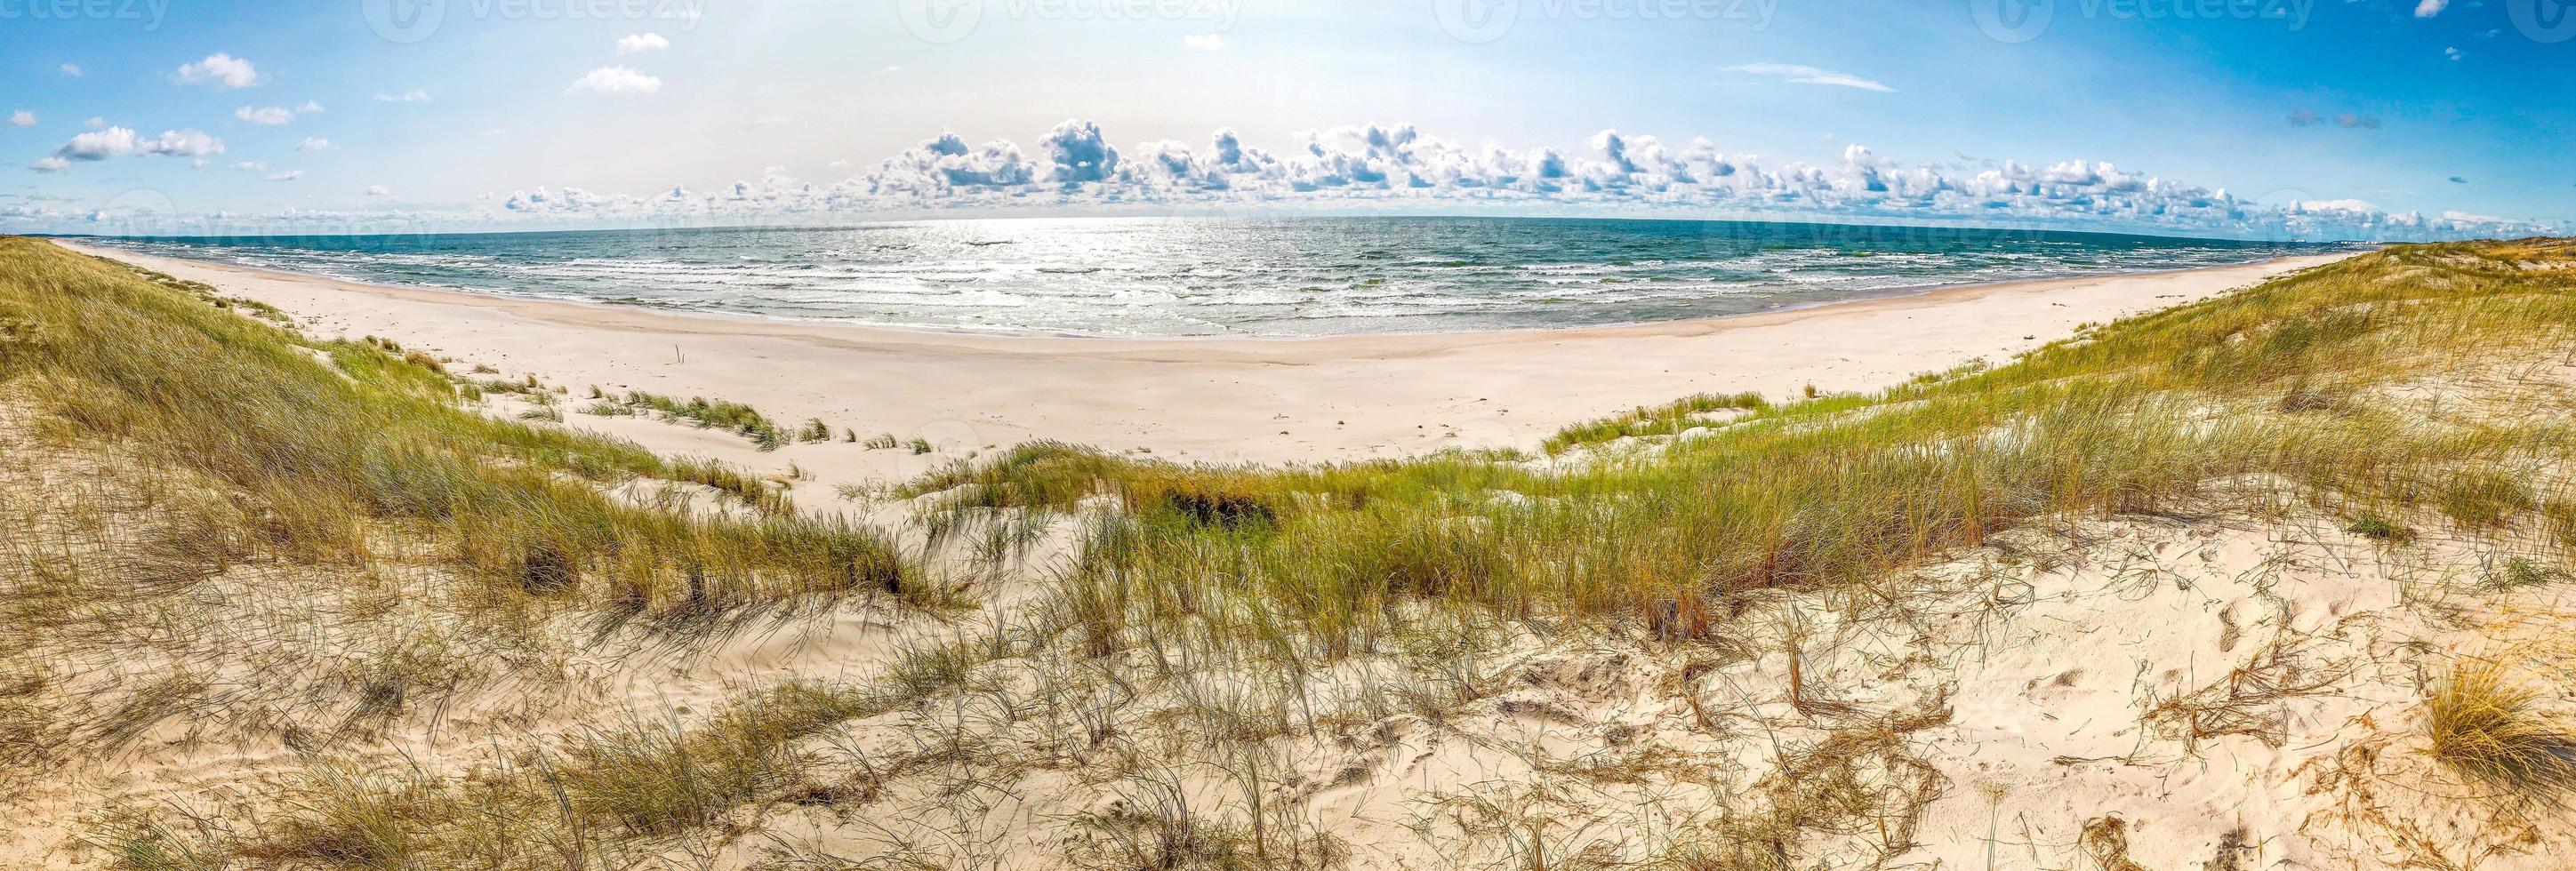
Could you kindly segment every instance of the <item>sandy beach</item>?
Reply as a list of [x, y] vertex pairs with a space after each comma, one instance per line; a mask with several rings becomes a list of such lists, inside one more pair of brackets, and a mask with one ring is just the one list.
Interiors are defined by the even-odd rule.
[[1698, 392], [1865, 390], [1980, 358], [1995, 361], [2069, 334], [2077, 327], [2200, 299], [2344, 256], [2327, 255], [2200, 270], [1974, 286], [1733, 317], [1605, 328], [1287, 339], [1116, 339], [978, 335], [699, 315], [375, 285], [64, 244], [206, 284], [283, 309], [317, 337], [379, 335], [434, 354], [558, 385], [717, 398], [750, 404], [784, 423], [819, 418], [838, 430], [926, 439], [939, 449], [927, 455], [828, 442], [757, 454], [739, 437], [640, 419], [570, 416], [570, 421], [674, 453], [704, 454], [766, 470], [796, 463], [829, 485], [907, 476], [975, 451], [1044, 438], [1189, 461], [1294, 462], [1412, 455], [1450, 448], [1531, 447], [1565, 425]]
[[[1731, 318], [1601, 329], [1274, 340], [1127, 340], [947, 334], [690, 315], [378, 286], [140, 256], [134, 262], [290, 312], [304, 340], [242, 323], [203, 288], [145, 279], [20, 239], [0, 299], [41, 318], [25, 365], [46, 406], [0, 404], [0, 490], [0, 566], [28, 659], [89, 669], [41, 718], [0, 705], [0, 727], [67, 736], [15, 799], [38, 824], [0, 834], [0, 864], [95, 868], [170, 842], [224, 856], [466, 856], [548, 841], [592, 867], [839, 867], [931, 855], [924, 867], [1214, 867], [1155, 856], [1296, 855], [1302, 868], [1527, 867], [1524, 838], [1635, 868], [2407, 868], [2558, 868], [2567, 829], [2529, 802], [2576, 793], [2576, 772], [2496, 773], [2479, 747], [2563, 749], [2576, 719], [2505, 679], [2563, 663], [2576, 486], [2552, 421], [2576, 407], [2561, 307], [2496, 302], [2565, 293], [2569, 246], [2389, 247], [2196, 310], [2107, 326], [2100, 342], [2028, 367], [2006, 358], [2094, 323], [2236, 290], [2328, 259], [1968, 288]], [[1565, 475], [1472, 460], [1315, 474], [1170, 469], [1063, 452], [904, 500], [861, 488], [1033, 438], [1192, 460], [1306, 463], [1496, 445], [1530, 449], [1559, 426], [1699, 391], [1866, 390], [1982, 356], [1998, 368], [1899, 400], [1768, 407], [1757, 424], [1561, 457]], [[606, 474], [477, 442], [528, 407], [512, 393], [456, 408], [305, 342], [370, 335], [567, 391], [565, 423], [750, 468], [757, 479]], [[749, 402], [777, 420], [934, 443], [926, 452], [833, 440], [760, 452], [740, 433], [582, 410], [588, 385]], [[427, 507], [371, 523], [368, 545], [295, 562], [235, 542], [322, 541], [370, 504]], [[681, 510], [654, 481], [792, 497], [748, 512]], [[181, 831], [90, 819], [161, 806], [279, 825]], [[2364, 308], [2376, 327], [2321, 340], [2321, 321]], [[350, 713], [390, 694], [411, 699], [361, 732]], [[165, 675], [251, 674], [219, 696]], [[109, 556], [63, 571], [58, 540]], [[2501, 441], [2521, 465], [2470, 466]], [[70, 273], [118, 292], [66, 293]], [[598, 548], [568, 569], [560, 541]], [[2207, 385], [2209, 371], [2269, 379]]]

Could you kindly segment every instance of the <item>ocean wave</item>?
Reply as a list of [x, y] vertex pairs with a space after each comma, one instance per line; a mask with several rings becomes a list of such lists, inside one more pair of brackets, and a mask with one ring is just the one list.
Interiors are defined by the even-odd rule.
[[363, 281], [552, 299], [880, 325], [1103, 335], [1270, 335], [1539, 327], [1723, 315], [1956, 284], [2204, 266], [2322, 250], [2312, 246], [1995, 231], [1689, 222], [1387, 218], [1337, 219], [971, 222], [919, 222], [832, 229], [611, 232], [332, 239], [114, 239], [101, 243], [152, 254], [207, 259]]

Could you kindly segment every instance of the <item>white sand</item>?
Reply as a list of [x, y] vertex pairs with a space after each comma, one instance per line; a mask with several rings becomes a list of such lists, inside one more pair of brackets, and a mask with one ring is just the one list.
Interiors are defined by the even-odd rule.
[[317, 337], [379, 335], [420, 350], [586, 392], [588, 386], [742, 401], [787, 424], [818, 417], [838, 430], [926, 439], [940, 448], [924, 456], [834, 443], [756, 454], [738, 437], [649, 421], [570, 415], [570, 421], [675, 453], [704, 454], [770, 471], [794, 462], [827, 484], [901, 477], [987, 447], [1047, 438], [1181, 460], [1279, 462], [1408, 455], [1449, 448], [1532, 447], [1565, 425], [1698, 392], [1865, 390], [1981, 357], [1996, 361], [2095, 323], [2209, 296], [2339, 257], [2315, 256], [2193, 271], [1949, 288], [1916, 295], [1723, 318], [1608, 328], [1294, 339], [1114, 339], [976, 335], [683, 314], [376, 285], [82, 247], [285, 309]]
[[[1350, 868], [1525, 867], [1508, 826], [1536, 826], [1560, 855], [1590, 846], [1625, 862], [1673, 854], [1731, 821], [1785, 820], [1779, 805], [1854, 790], [1890, 814], [1868, 825], [1789, 832], [1817, 868], [2564, 868], [2564, 829], [2471, 794], [2425, 761], [2419, 688], [2447, 652], [2496, 643], [2483, 623], [2510, 616], [2554, 637], [2565, 619], [2550, 589], [2421, 609], [2409, 601], [2473, 581], [2481, 545], [2438, 537], [2402, 547], [2357, 538], [2331, 518], [2289, 512], [2266, 519], [2052, 519], [1890, 579], [1916, 607], [1887, 614], [1793, 593], [1734, 620], [1741, 658], [1605, 635], [1535, 633], [1478, 655], [1491, 692], [1435, 724], [1413, 715], [1277, 737], [1266, 796], [1347, 845]], [[2156, 275], [1993, 286], [1731, 319], [1596, 330], [1269, 341], [1123, 341], [963, 336], [699, 317], [379, 287], [144, 257], [127, 258], [293, 311], [323, 334], [378, 335], [555, 383], [727, 397], [794, 418], [949, 443], [927, 457], [832, 443], [756, 455], [737, 437], [630, 418], [573, 418], [654, 445], [780, 468], [788, 460], [835, 475], [898, 473], [987, 445], [1043, 436], [1193, 459], [1312, 460], [1498, 445], [1527, 447], [1561, 424], [1696, 391], [1866, 389], [1980, 356], [2000, 358], [2094, 322], [2204, 297], [2329, 258]], [[907, 777], [858, 809], [761, 803], [708, 867], [737, 868], [770, 849], [877, 858], [954, 853], [983, 867], [1051, 867], [1096, 833], [1077, 824], [1140, 800], [1132, 782], [1071, 773], [1055, 717], [968, 717], [964, 701], [851, 720], [799, 775], [815, 783], [852, 775], [852, 758], [889, 759], [954, 736], [980, 749], [955, 772]], [[578, 711], [702, 712], [765, 678], [864, 675], [898, 651], [960, 629], [892, 612], [843, 611], [829, 619], [736, 639], [697, 661], [583, 673]], [[283, 751], [264, 758], [182, 756], [63, 790], [52, 818], [94, 795], [174, 795], [202, 786], [199, 770], [299, 770]], [[1231, 775], [1175, 753], [1120, 763], [1165, 772], [1202, 814], [1241, 797]], [[1114, 748], [1140, 754], [1187, 737], [1153, 726], [1184, 699], [1125, 697]], [[1826, 750], [1912, 712], [1933, 714], [1895, 734], [1904, 751]], [[1017, 661], [989, 694], [1026, 703], [1040, 677]], [[17, 842], [49, 845], [72, 830], [55, 822]], [[457, 716], [445, 729], [479, 728], [527, 731]], [[1071, 531], [1058, 526], [1041, 550], [1061, 555]], [[486, 746], [468, 737], [449, 764]]]

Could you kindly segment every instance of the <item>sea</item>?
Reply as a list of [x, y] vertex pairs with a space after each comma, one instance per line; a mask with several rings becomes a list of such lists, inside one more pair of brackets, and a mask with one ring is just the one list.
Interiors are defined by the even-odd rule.
[[1160, 217], [942, 220], [809, 228], [722, 228], [387, 235], [92, 238], [89, 243], [148, 253], [385, 284], [664, 310], [928, 329], [1120, 337], [1311, 336], [1594, 326], [1714, 317], [1912, 293], [1956, 285], [2195, 268], [2341, 250], [2348, 246], [2009, 229], [1727, 221], [1453, 217], [1309, 217], [1258, 219]]

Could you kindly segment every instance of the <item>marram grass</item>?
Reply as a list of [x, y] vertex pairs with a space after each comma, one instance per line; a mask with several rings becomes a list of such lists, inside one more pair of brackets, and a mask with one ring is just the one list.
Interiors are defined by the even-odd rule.
[[[2430, 517], [2559, 549], [2576, 543], [2576, 431], [2562, 413], [2468, 419], [2389, 399], [2463, 378], [2557, 364], [2576, 318], [2576, 255], [2564, 242], [2399, 247], [2272, 280], [2250, 290], [2104, 325], [2006, 364], [1935, 374], [1871, 395], [1821, 395], [1773, 403], [1757, 397], [1698, 397], [1568, 429], [1547, 442], [1549, 452], [1591, 459], [1550, 463], [1471, 454], [1279, 468], [1190, 466], [1038, 443], [934, 472], [900, 492], [943, 495], [946, 524], [976, 523], [987, 508], [1069, 511], [1100, 495], [1119, 507], [1094, 522], [1072, 585], [1103, 638], [1167, 619], [1233, 608], [1236, 619], [1292, 627], [1329, 651], [1352, 651], [1399, 632], [1413, 603], [1454, 604], [1496, 613], [1634, 621], [1691, 636], [1740, 598], [1778, 587], [1877, 594], [1892, 572], [2015, 524], [2059, 516], [2259, 510], [2295, 498], [2353, 518]], [[1654, 450], [1618, 449], [1611, 440], [1703, 430]]]
[[[1377, 653], [1455, 667], [1458, 686], [1477, 684], [1478, 635], [1548, 625], [1634, 624], [1686, 643], [1725, 644], [1735, 606], [1784, 588], [1873, 600], [1905, 595], [1898, 572], [2009, 527], [2058, 517], [2255, 511], [2293, 499], [2385, 531], [2458, 529], [2530, 543], [2535, 556], [2576, 543], [2566, 398], [2516, 405], [2528, 414], [2436, 414], [2421, 395], [2479, 389], [2478, 378], [2562, 364], [2576, 312], [2567, 245], [2534, 243], [2403, 247], [2266, 283], [2246, 292], [2099, 327], [2010, 363], [1941, 373], [1872, 395], [1695, 398], [1569, 429], [1548, 444], [1552, 461], [1457, 453], [1415, 459], [1291, 467], [1212, 467], [1134, 460], [1070, 445], [1034, 444], [948, 467], [898, 490], [937, 495], [939, 530], [1089, 511], [1078, 559], [1006, 637], [910, 650], [869, 688], [789, 683], [754, 692], [696, 722], [633, 719], [578, 731], [470, 776], [319, 768], [282, 789], [267, 827], [213, 838], [142, 817], [104, 816], [92, 842], [137, 867], [624, 867], [645, 862], [690, 833], [720, 833], [787, 794], [820, 740], [845, 721], [907, 707], [984, 681], [988, 664], [1055, 644], [1117, 681], [1155, 679], [1122, 663], [1224, 660], [1274, 666], [1287, 688], [1332, 657]], [[599, 496], [599, 484], [638, 476], [701, 479], [756, 502], [761, 484], [654, 458], [626, 445], [485, 418], [456, 407], [454, 382], [381, 342], [314, 344], [215, 307], [203, 295], [31, 242], [0, 241], [0, 376], [28, 387], [76, 438], [120, 440], [245, 493], [239, 512], [207, 511], [212, 536], [183, 535], [149, 549], [155, 571], [240, 559], [365, 560], [380, 528], [414, 531], [496, 596], [673, 606], [861, 589], [924, 589], [882, 536], [776, 507], [738, 519], [657, 512]], [[2485, 783], [2548, 785], [2563, 742], [2532, 694], [2468, 673], [2434, 689], [2429, 706], [2437, 759]], [[1203, 733], [1221, 747], [1255, 747], [1291, 728], [1290, 697], [1264, 681], [1209, 681]], [[1470, 692], [1426, 681], [1396, 688], [1430, 717]], [[1820, 761], [1811, 781], [1778, 781], [1800, 795], [1848, 779]], [[1757, 865], [1771, 855], [1711, 853], [1702, 866]], [[1904, 842], [1908, 820], [1874, 819], [1882, 839]], [[184, 676], [165, 685], [172, 696], [198, 691]]]
[[2471, 658], [2457, 663], [2431, 688], [2426, 701], [2426, 727], [2434, 758], [2465, 778], [2505, 796], [2556, 804], [2576, 788], [2576, 722], [2544, 706], [2544, 693], [2499, 663]]
[[0, 240], [0, 380], [18, 386], [78, 438], [111, 440], [138, 451], [152, 463], [209, 475], [237, 496], [250, 537], [272, 556], [294, 562], [365, 562], [385, 527], [422, 533], [449, 562], [499, 597], [565, 597], [637, 610], [779, 600], [783, 597], [873, 592], [926, 597], [935, 594], [887, 536], [851, 521], [777, 509], [747, 518], [659, 509], [608, 496], [602, 486], [638, 477], [701, 480], [756, 504], [778, 498], [762, 484], [705, 463], [672, 463], [624, 442], [494, 419], [460, 405], [457, 385], [425, 358], [389, 351], [382, 342], [315, 342], [213, 305], [184, 286], [35, 240]]

